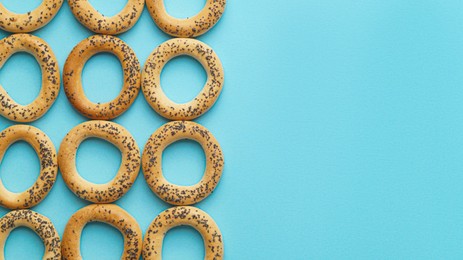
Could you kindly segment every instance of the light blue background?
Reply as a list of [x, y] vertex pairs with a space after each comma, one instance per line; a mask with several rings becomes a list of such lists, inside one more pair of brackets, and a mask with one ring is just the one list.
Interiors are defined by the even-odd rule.
[[[214, 48], [225, 67], [226, 83], [221, 96], [213, 109], [196, 121], [207, 127], [221, 143], [226, 162], [223, 178], [213, 195], [197, 205], [214, 217], [224, 235], [226, 259], [462, 259], [463, 252], [463, 1], [347, 0], [239, 1], [231, 0], [222, 19], [214, 29], [198, 38]], [[40, 79], [39, 68], [30, 55], [17, 54], [0, 70], [0, 82], [16, 100], [24, 104], [32, 101], [39, 91]], [[108, 54], [101, 54], [89, 61], [84, 70], [84, 88], [90, 99], [102, 102], [114, 98], [120, 89], [122, 74], [117, 59]], [[204, 154], [197, 143], [184, 141], [174, 144], [164, 152], [164, 170], [168, 179], [179, 184], [192, 184], [200, 179], [204, 168]], [[167, 95], [179, 102], [187, 101], [197, 94], [206, 80], [204, 70], [190, 58], [178, 58], [169, 63], [163, 73], [162, 82]], [[120, 155], [116, 148], [103, 141], [89, 140], [82, 145], [78, 155], [78, 169], [86, 179], [101, 183], [110, 180], [119, 167]], [[39, 170], [38, 160], [28, 144], [17, 143], [8, 150], [0, 167], [0, 177], [11, 191], [22, 191], [34, 182]], [[77, 23], [65, 3], [58, 15], [48, 26], [34, 33], [47, 41], [55, 52], [61, 68], [72, 47], [92, 33]], [[122, 236], [114, 229], [103, 224], [91, 224], [83, 231], [82, 248], [84, 259], [117, 259], [122, 251]], [[133, 215], [144, 231], [157, 214], [169, 207], [151, 192], [140, 174], [133, 188], [117, 203]], [[35, 210], [51, 218], [61, 235], [68, 219], [78, 209], [89, 204], [72, 195], [60, 175], [51, 193]], [[57, 148], [67, 132], [86, 118], [75, 112], [62, 91], [54, 106], [44, 117], [32, 124], [48, 134]], [[152, 132], [166, 122], [151, 109], [140, 94], [133, 106], [115, 121], [128, 129], [142, 148]], [[133, 47], [142, 64], [156, 46], [169, 38], [156, 27], [146, 9], [135, 28], [119, 36]], [[177, 228], [166, 236], [163, 256], [167, 259], [203, 259], [201, 236], [191, 228]], [[26, 228], [13, 232], [6, 244], [6, 259], [41, 259], [43, 247], [39, 238]], [[178, 17], [190, 16], [201, 9], [204, 0], [166, 0], [168, 11]], [[108, 15], [116, 14], [127, 1], [90, 0], [94, 5]], [[12, 10], [24, 12], [38, 5], [41, 0], [0, 0]], [[0, 130], [14, 123], [0, 117]]]

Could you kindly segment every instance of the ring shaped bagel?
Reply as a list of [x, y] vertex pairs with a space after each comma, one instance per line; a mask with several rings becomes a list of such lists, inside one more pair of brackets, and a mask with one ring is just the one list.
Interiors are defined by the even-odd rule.
[[[69, 100], [75, 109], [88, 118], [95, 119], [109, 120], [117, 117], [126, 111], [136, 99], [140, 88], [140, 64], [133, 50], [123, 41], [116, 37], [108, 35], [94, 35], [80, 42], [72, 51], [66, 61], [63, 72], [64, 90]], [[82, 85], [82, 73], [85, 63], [94, 55], [102, 52], [108, 52], [113, 54], [120, 60], [123, 70], [124, 78], [122, 90], [116, 98], [109, 102], [100, 104], [91, 102], [85, 95]]]
[[162, 257], [162, 252], [163, 240], [167, 232], [171, 229], [178, 226], [190, 226], [196, 229], [201, 235], [204, 241], [205, 251], [205, 260], [216, 260], [223, 259], [223, 245], [222, 236], [218, 226], [208, 214], [198, 208], [181, 206], [168, 209], [158, 215], [153, 221], [146, 232], [143, 247], [143, 259], [152, 260], [160, 260]]
[[[143, 172], [146, 180], [152, 191], [160, 198], [166, 202], [176, 205], [190, 205], [198, 202], [210, 195], [216, 187], [221, 178], [224, 162], [222, 151], [217, 141], [211, 133], [204, 127], [196, 123], [189, 121], [173, 121], [162, 126], [152, 134], [145, 146], [142, 158]], [[162, 153], [167, 146], [172, 143], [184, 139], [188, 139], [196, 141], [201, 145], [205, 153], [206, 161], [206, 168], [203, 178], [196, 184], [192, 186], [181, 186], [170, 183], [166, 180], [162, 173]]]
[[33, 207], [42, 201], [48, 194], [54, 185], [58, 171], [58, 162], [55, 148], [49, 137], [37, 128], [26, 125], [14, 125], [0, 132], [0, 163], [9, 146], [19, 141], [24, 141], [31, 145], [39, 157], [40, 163], [40, 173], [35, 183], [25, 191], [20, 193], [15, 193], [10, 191], [5, 188], [1, 180], [0, 181], [0, 205], [10, 209], [21, 209]]
[[[195, 39], [179, 38], [175, 38], [167, 41], [158, 46], [150, 55], [145, 64], [142, 74], [142, 88], [145, 98], [154, 110], [162, 116], [171, 120], [191, 120], [200, 116], [209, 110], [217, 100], [221, 92], [224, 81], [224, 73], [222, 65], [218, 57], [211, 47]], [[181, 55], [187, 55], [192, 57], [199, 61], [205, 69], [207, 73], [207, 82], [201, 91], [192, 101], [182, 104], [178, 104], [169, 99], [163, 91], [160, 82], [160, 78], [162, 70], [169, 60]]]
[[138, 260], [140, 257], [142, 249], [142, 232], [136, 220], [127, 212], [115, 204], [94, 204], [82, 208], [72, 215], [65, 228], [62, 243], [62, 249], [63, 260], [81, 260], [80, 248], [81, 234], [86, 224], [90, 222], [101, 222], [106, 223], [118, 229], [122, 234], [124, 238], [124, 250], [121, 259], [132, 260]]
[[45, 114], [49, 109], [57, 98], [60, 88], [60, 77], [58, 64], [54, 54], [46, 42], [35, 36], [27, 34], [14, 34], [5, 38], [0, 41], [0, 68], [4, 65], [7, 60], [14, 54], [18, 52], [27, 52], [34, 56], [40, 66], [42, 74], [42, 87], [36, 99], [29, 104], [24, 106], [14, 101], [9, 95], [6, 90], [0, 86], [0, 115], [10, 120], [18, 122], [30, 122], [36, 120]]
[[[128, 131], [120, 125], [109, 121], [87, 121], [73, 128], [65, 137], [61, 144], [58, 155], [59, 166], [64, 180], [67, 185], [76, 195], [82, 199], [96, 203], [110, 203], [115, 201], [122, 197], [131, 187], [136, 179], [140, 168], [140, 151], [134, 139]], [[88, 181], [81, 177], [76, 168], [76, 156], [79, 145], [85, 140], [94, 137], [103, 139], [113, 144], [121, 151], [122, 157], [122, 162], [118, 171], [114, 179], [105, 184], [95, 184]]]
[[41, 4], [37, 8], [32, 11], [22, 14], [15, 13], [10, 11], [0, 2], [0, 28], [6, 31], [17, 33], [25, 33], [34, 31], [44, 26], [50, 22], [58, 12], [62, 5], [65, 0], [43, 0]]
[[45, 249], [44, 255], [42, 259], [47, 260], [61, 260], [61, 244], [59, 235], [50, 219], [38, 213], [31, 210], [26, 210], [17, 210], [11, 211], [5, 215], [0, 220], [0, 259], [5, 259], [4, 254], [4, 249], [6, 241], [9, 235], [15, 228], [22, 227], [26, 227], [32, 230], [43, 240]]
[[199, 13], [192, 17], [184, 19], [175, 18], [168, 14], [164, 4], [164, 0], [146, 0], [148, 9], [152, 18], [161, 30], [170, 35], [177, 37], [195, 37], [204, 34], [218, 22], [224, 12], [226, 4], [226, 0], [207, 0], [205, 6]]
[[145, 0], [129, 0], [121, 12], [111, 17], [105, 16], [94, 8], [88, 0], [67, 0], [72, 12], [79, 22], [90, 30], [96, 33], [113, 35], [122, 33], [128, 30], [134, 26], [140, 17], [144, 8]]

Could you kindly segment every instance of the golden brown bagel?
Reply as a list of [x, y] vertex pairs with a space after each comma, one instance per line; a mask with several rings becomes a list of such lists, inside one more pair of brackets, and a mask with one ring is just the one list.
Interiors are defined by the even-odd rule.
[[136, 220], [128, 213], [117, 205], [111, 204], [94, 204], [85, 207], [76, 212], [70, 219], [67, 224], [63, 235], [62, 246], [62, 252], [63, 260], [81, 260], [80, 248], [81, 234], [83, 229], [88, 222], [101, 222], [106, 223], [118, 229], [122, 234], [124, 238], [124, 250], [121, 259], [132, 260], [138, 260], [140, 257], [142, 249], [142, 232]]
[[181, 19], [173, 17], [167, 13], [164, 3], [164, 0], [146, 0], [147, 6], [151, 16], [159, 28], [166, 33], [176, 37], [195, 37], [203, 34], [212, 28], [220, 19], [225, 9], [226, 4], [226, 0], [207, 0], [203, 9], [197, 14], [192, 17]]
[[[126, 111], [132, 104], [135, 100], [139, 92], [140, 86], [140, 64], [133, 50], [123, 41], [116, 37], [108, 35], [94, 35], [80, 42], [71, 52], [66, 61], [63, 72], [64, 89], [67, 97], [76, 110], [86, 117], [93, 119], [109, 120], [117, 117]], [[91, 102], [86, 96], [83, 89], [81, 76], [84, 65], [91, 57], [100, 52], [109, 52], [113, 54], [120, 60], [123, 70], [124, 78], [122, 90], [116, 98], [109, 102], [100, 104]]]
[[[150, 105], [157, 113], [166, 118], [172, 120], [192, 120], [202, 115], [210, 109], [217, 100], [222, 90], [224, 82], [224, 73], [222, 65], [218, 57], [211, 47], [195, 39], [178, 38], [167, 41], [158, 46], [150, 55], [145, 64], [142, 74], [142, 91], [147, 101]], [[199, 61], [205, 69], [207, 73], [207, 80], [205, 85], [198, 95], [191, 101], [181, 104], [176, 103], [167, 97], [162, 89], [160, 82], [160, 77], [162, 70], [168, 61], [180, 55], [187, 55], [192, 57]]]
[[25, 191], [20, 193], [15, 193], [10, 191], [5, 188], [1, 180], [0, 181], [0, 205], [10, 209], [19, 209], [30, 208], [41, 202], [48, 194], [54, 185], [58, 171], [58, 162], [55, 148], [49, 137], [40, 130], [32, 126], [24, 125], [14, 125], [0, 132], [0, 163], [6, 151], [12, 144], [18, 141], [24, 141], [30, 144], [38, 155], [40, 162], [40, 173], [35, 183]]
[[[59, 166], [64, 180], [68, 187], [80, 198], [96, 203], [110, 203], [115, 201], [122, 197], [132, 186], [138, 175], [140, 167], [140, 151], [134, 139], [128, 131], [120, 125], [109, 121], [87, 121], [75, 127], [66, 135], [61, 144], [58, 155]], [[116, 146], [122, 152], [122, 162], [117, 174], [114, 179], [105, 184], [95, 184], [88, 181], [81, 177], [77, 171], [76, 166], [76, 155], [78, 147], [84, 140], [93, 137], [100, 138], [106, 140]]]
[[184, 225], [193, 227], [200, 233], [204, 241], [205, 251], [205, 260], [218, 260], [223, 259], [223, 246], [222, 235], [219, 228], [212, 218], [208, 214], [201, 210], [194, 207], [181, 206], [168, 209], [158, 215], [153, 221], [146, 232], [143, 245], [143, 259], [148, 260], [162, 260], [162, 250], [163, 240], [167, 232], [171, 229], [175, 227]]
[[93, 32], [100, 34], [107, 34], [112, 35], [122, 33], [128, 30], [134, 26], [140, 17], [144, 7], [145, 0], [129, 0], [121, 12], [113, 16], [109, 17], [102, 14], [95, 9], [88, 0], [67, 0], [72, 12], [79, 22]]
[[[176, 205], [190, 205], [198, 202], [204, 199], [211, 194], [216, 187], [221, 178], [224, 162], [222, 151], [218, 142], [210, 132], [204, 127], [196, 123], [189, 121], [173, 121], [162, 126], [152, 134], [145, 146], [143, 153], [142, 160], [143, 172], [147, 183], [155, 194], [164, 201]], [[196, 184], [192, 186], [182, 186], [170, 183], [165, 178], [162, 173], [162, 154], [164, 150], [169, 144], [182, 139], [190, 139], [198, 142], [204, 150], [206, 159], [206, 168], [203, 178]]]
[[10, 120], [17, 122], [30, 122], [36, 120], [45, 114], [49, 109], [57, 98], [60, 88], [60, 73], [56, 57], [46, 42], [35, 36], [27, 34], [14, 34], [5, 38], [0, 41], [0, 69], [14, 53], [21, 52], [27, 52], [34, 56], [41, 68], [42, 74], [42, 87], [36, 99], [27, 105], [21, 105], [14, 101], [4, 89], [0, 85], [0, 115]]
[[36, 30], [44, 26], [50, 22], [58, 12], [62, 5], [65, 0], [43, 0], [41, 4], [35, 9], [29, 12], [22, 14], [15, 13], [9, 10], [0, 2], [0, 28], [6, 31], [17, 33], [22, 33], [31, 32]]
[[26, 227], [31, 229], [43, 240], [45, 249], [43, 260], [61, 260], [61, 244], [59, 235], [50, 219], [36, 212], [29, 210], [15, 210], [8, 213], [0, 219], [0, 259], [5, 259], [4, 254], [4, 249], [5, 243], [11, 231], [18, 227]]

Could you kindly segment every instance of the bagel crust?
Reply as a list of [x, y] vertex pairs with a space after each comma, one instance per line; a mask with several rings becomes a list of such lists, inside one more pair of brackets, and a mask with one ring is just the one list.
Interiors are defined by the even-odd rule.
[[158, 215], [153, 221], [146, 232], [143, 247], [143, 259], [150, 260], [162, 260], [162, 247], [164, 238], [167, 232], [171, 229], [178, 226], [190, 226], [196, 229], [201, 235], [204, 241], [205, 251], [205, 260], [219, 260], [223, 259], [224, 250], [223, 245], [222, 235], [219, 228], [213, 219], [205, 212], [195, 207], [181, 206], [168, 209]]
[[113, 35], [122, 33], [128, 30], [134, 26], [140, 17], [142, 13], [145, 4], [145, 0], [129, 0], [121, 12], [111, 17], [103, 15], [94, 8], [88, 0], [67, 0], [73, 14], [79, 22], [90, 30], [96, 33], [101, 34]]
[[[133, 50], [123, 41], [116, 37], [108, 35], [94, 35], [80, 42], [71, 52], [66, 61], [63, 72], [64, 89], [68, 99], [75, 109], [83, 115], [91, 119], [110, 120], [119, 116], [129, 108], [135, 100], [139, 92], [141, 79], [140, 64]], [[103, 52], [109, 52], [115, 55], [121, 63], [124, 77], [122, 90], [116, 98], [109, 102], [103, 103], [93, 103], [85, 95], [82, 85], [82, 71], [86, 62], [94, 55]]]
[[0, 259], [5, 259], [4, 254], [4, 249], [6, 241], [9, 235], [15, 228], [22, 227], [26, 227], [32, 230], [41, 238], [44, 243], [45, 250], [43, 260], [61, 260], [61, 243], [59, 235], [50, 219], [38, 213], [31, 210], [15, 210], [8, 213], [0, 219]]
[[62, 5], [65, 0], [43, 0], [41, 4], [35, 9], [29, 12], [22, 14], [15, 13], [9, 10], [0, 2], [0, 28], [6, 31], [16, 33], [25, 33], [34, 31], [43, 27], [51, 21], [55, 16], [58, 12]]
[[[134, 139], [128, 131], [120, 125], [109, 121], [87, 121], [75, 127], [67, 134], [62, 142], [58, 155], [59, 166], [64, 180], [66, 184], [79, 198], [96, 203], [110, 203], [119, 199], [130, 189], [137, 177], [139, 172], [141, 159], [140, 158], [140, 151]], [[122, 152], [122, 160], [121, 165], [114, 179], [105, 184], [95, 184], [88, 181], [81, 177], [77, 171], [76, 164], [76, 156], [79, 145], [85, 140], [93, 137], [103, 139], [115, 145]]]
[[[143, 172], [147, 183], [155, 194], [165, 202], [176, 205], [190, 205], [201, 201], [211, 194], [218, 184], [222, 174], [224, 163], [222, 151], [218, 142], [210, 132], [204, 127], [196, 123], [189, 121], [173, 121], [162, 126], [152, 134], [145, 146], [142, 157]], [[162, 154], [165, 148], [172, 143], [184, 139], [190, 139], [198, 142], [202, 147], [205, 153], [206, 161], [206, 168], [203, 178], [196, 184], [192, 186], [181, 186], [168, 182], [163, 175], [162, 170]]]
[[55, 101], [60, 90], [60, 72], [56, 57], [47, 43], [38, 37], [27, 34], [14, 34], [5, 38], [0, 41], [0, 68], [4, 65], [7, 60], [14, 54], [18, 52], [27, 52], [34, 56], [40, 66], [42, 74], [42, 87], [36, 99], [27, 105], [22, 105], [14, 101], [5, 90], [0, 85], [0, 115], [10, 120], [17, 122], [31, 122], [36, 120], [45, 114], [50, 108]]
[[221, 18], [226, 6], [226, 0], [207, 0], [203, 9], [197, 15], [185, 19], [181, 19], [173, 17], [167, 13], [164, 3], [164, 0], [146, 0], [148, 10], [155, 23], [161, 30], [170, 35], [176, 37], [196, 37], [205, 33], [213, 27]]
[[121, 259], [130, 260], [138, 260], [140, 257], [142, 249], [142, 232], [136, 220], [127, 212], [115, 204], [92, 204], [81, 209], [74, 214], [67, 223], [63, 236], [62, 247], [62, 252], [63, 260], [81, 260], [80, 248], [81, 236], [83, 229], [88, 222], [101, 222], [106, 223], [118, 229], [122, 234], [124, 238], [124, 250]]
[[0, 163], [8, 148], [13, 144], [19, 141], [24, 141], [31, 145], [39, 157], [40, 163], [40, 173], [35, 183], [25, 191], [20, 193], [15, 193], [10, 191], [5, 188], [1, 180], [0, 181], [0, 205], [10, 209], [21, 209], [30, 208], [41, 202], [48, 194], [54, 185], [58, 171], [58, 162], [55, 148], [48, 136], [39, 129], [28, 125], [14, 125], [0, 132]]
[[[202, 115], [210, 109], [217, 100], [222, 90], [224, 82], [224, 73], [222, 65], [219, 58], [211, 47], [195, 39], [179, 38], [175, 38], [167, 41], [158, 46], [150, 55], [145, 64], [142, 74], [142, 91], [147, 101], [150, 105], [157, 113], [166, 118], [172, 120], [192, 120]], [[176, 57], [183, 55], [187, 55], [192, 57], [199, 61], [207, 72], [207, 80], [205, 85], [198, 95], [192, 100], [186, 103], [180, 104], [174, 102], [166, 96], [161, 86], [161, 73], [167, 62]]]

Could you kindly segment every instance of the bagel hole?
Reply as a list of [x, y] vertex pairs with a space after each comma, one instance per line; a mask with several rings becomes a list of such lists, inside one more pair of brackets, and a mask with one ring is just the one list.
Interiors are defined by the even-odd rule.
[[18, 193], [26, 190], [34, 184], [39, 176], [41, 168], [39, 159], [35, 151], [30, 144], [24, 141], [19, 141], [12, 144], [5, 153], [0, 165], [0, 174], [2, 182], [7, 190]]
[[195, 141], [186, 139], [177, 141], [166, 147], [163, 153], [162, 166], [164, 177], [170, 182], [178, 185], [187, 186], [193, 185], [199, 182], [203, 177], [205, 169], [205, 154], [200, 144]]
[[24, 227], [18, 227], [11, 232], [6, 241], [4, 256], [5, 256], [5, 259], [26, 260], [41, 260], [45, 252], [45, 248], [43, 242], [39, 236], [32, 230], [28, 228]]
[[166, 64], [161, 73], [161, 85], [164, 92], [171, 100], [179, 104], [186, 103], [194, 99], [204, 87], [207, 79], [207, 75], [202, 65], [195, 59], [187, 55], [183, 55], [174, 58]]
[[124, 240], [122, 235], [118, 229], [108, 224], [99, 222], [91, 222], [86, 225], [83, 230], [81, 237], [81, 243], [80, 247], [82, 258], [87, 260], [112, 259], [120, 259], [123, 252], [124, 244]]
[[123, 73], [122, 66], [118, 58], [113, 53], [103, 52], [95, 55], [88, 60], [85, 65], [82, 74], [82, 83], [85, 94], [89, 100], [95, 103], [104, 103], [109, 102], [116, 98], [122, 90], [123, 82]]
[[107, 0], [89, 0], [90, 3], [93, 7], [96, 10], [100, 13], [107, 17], [111, 17], [116, 15], [122, 11], [127, 4], [129, 0], [112, 0], [109, 5]]
[[83, 141], [80, 145], [77, 152], [76, 161], [77, 169], [81, 177], [92, 183], [99, 184], [109, 183], [108, 182], [115, 178], [121, 164], [122, 156], [119, 149], [111, 143], [103, 139], [97, 138], [90, 138]]
[[24, 0], [20, 1], [16, 0], [4, 0], [0, 1], [7, 9], [18, 14], [23, 14], [34, 10], [38, 7], [39, 7], [43, 0]]
[[36, 99], [39, 94], [41, 87], [42, 76], [40, 67], [35, 58], [30, 54], [26, 52], [19, 52], [12, 55], [6, 62], [0, 70], [0, 83], [14, 101], [22, 105], [26, 105], [29, 104]]
[[163, 242], [162, 259], [204, 259], [205, 255], [204, 248], [204, 243], [203, 239], [201, 235], [198, 231], [193, 228], [189, 226], [178, 226], [168, 231], [165, 237]]
[[164, 4], [167, 12], [170, 16], [180, 19], [184, 19], [192, 17], [199, 13], [205, 6], [206, 4], [206, 0], [164, 0]]

